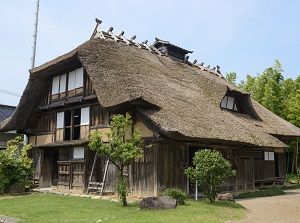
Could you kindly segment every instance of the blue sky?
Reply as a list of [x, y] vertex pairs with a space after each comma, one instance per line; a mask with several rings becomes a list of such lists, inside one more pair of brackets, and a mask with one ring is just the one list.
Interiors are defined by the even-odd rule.
[[[254, 76], [274, 64], [274, 60], [278, 59], [282, 64], [285, 78], [296, 78], [300, 73], [299, 55], [300, 51], [300, 1], [294, 0], [285, 1], [273, 0], [199, 0], [173, 1], [169, 0], [161, 1], [154, 0], [150, 1], [126, 0], [121, 1], [111, 0], [74, 0], [52, 1], [40, 0], [40, 5], [36, 63], [37, 66], [68, 52], [89, 39], [94, 29], [96, 17], [103, 21], [102, 28], [106, 30], [113, 25], [115, 35], [125, 30], [125, 37], [129, 38], [133, 35], [137, 35], [137, 42], [147, 40], [152, 43], [155, 37], [168, 41], [187, 49], [195, 52], [189, 56], [191, 61], [195, 59], [207, 65], [215, 66], [219, 65], [223, 74], [236, 71], [239, 80], [244, 80], [247, 74]], [[22, 94], [28, 80], [31, 63], [36, 4], [36, 0], [0, 0], [0, 26], [1, 30], [0, 41], [0, 64], [2, 68], [0, 72], [1, 78], [0, 85], [0, 103], [16, 106], [20, 98], [1, 93], [4, 90]]]

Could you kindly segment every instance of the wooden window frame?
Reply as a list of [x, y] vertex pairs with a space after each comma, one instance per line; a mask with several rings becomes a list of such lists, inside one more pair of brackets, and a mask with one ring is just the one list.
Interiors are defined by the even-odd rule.
[[[83, 94], [84, 90], [84, 82], [85, 80], [84, 75], [85, 71], [84, 71], [83, 67], [76, 69], [69, 72], [68, 75], [67, 81], [68, 85], [66, 89], [67, 89], [67, 97], [71, 97], [76, 96]], [[70, 77], [71, 73], [73, 77], [74, 75], [74, 86], [70, 87]], [[78, 79], [81, 81], [75, 81], [79, 78], [77, 77], [81, 77]], [[81, 84], [79, 85], [76, 83], [81, 82]], [[77, 75], [80, 74], [80, 76]]]
[[[83, 95], [86, 78], [85, 77], [85, 70], [81, 67], [63, 74], [55, 76], [52, 78], [51, 97], [51, 101], [54, 101], [72, 97], [76, 96]], [[70, 75], [74, 76], [74, 82], [73, 87], [70, 87]], [[54, 80], [57, 79], [58, 77], [58, 86], [55, 88], [54, 87]], [[53, 93], [54, 89], [56, 90], [54, 94]], [[77, 78], [79, 81], [75, 82]], [[58, 88], [58, 90], [57, 91], [56, 88]]]
[[81, 137], [81, 127], [84, 126], [89, 126], [90, 124], [90, 107], [78, 107], [71, 109], [56, 113], [56, 129], [63, 129], [63, 141], [76, 140], [80, 139]]
[[[236, 98], [232, 96], [225, 95], [222, 100], [220, 106], [222, 108], [237, 112], [240, 112]], [[228, 106], [230, 105], [228, 103], [229, 99], [228, 101], [229, 98], [233, 100], [232, 104], [232, 108]], [[225, 100], [225, 105], [223, 105], [223, 103]]]
[[73, 159], [84, 159], [85, 155], [85, 150], [83, 146], [74, 146], [73, 149]]
[[264, 154], [264, 160], [267, 161], [275, 161], [275, 152], [273, 152], [265, 151]]
[[[58, 75], [52, 78], [52, 82], [51, 97], [51, 101], [58, 100], [66, 97], [67, 81], [67, 74], [61, 74], [63, 75]], [[58, 77], [58, 81], [57, 92], [56, 91], [53, 95], [54, 85], [54, 80], [57, 79]]]

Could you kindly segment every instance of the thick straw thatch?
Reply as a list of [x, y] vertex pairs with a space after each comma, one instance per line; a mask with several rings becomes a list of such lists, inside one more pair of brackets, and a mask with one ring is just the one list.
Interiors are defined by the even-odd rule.
[[[27, 129], [33, 111], [38, 105], [41, 98], [41, 93], [51, 80], [51, 76], [62, 70], [72, 66], [76, 61], [81, 63], [92, 81], [99, 103], [106, 108], [111, 108], [125, 103], [129, 104], [140, 99], [148, 104], [156, 106], [158, 108], [141, 107], [137, 109], [142, 117], [150, 123], [153, 130], [168, 137], [197, 140], [217, 140], [242, 143], [260, 147], [285, 147], [286, 145], [271, 135], [288, 136], [300, 136], [300, 130], [294, 126], [270, 112], [255, 101], [249, 99], [247, 93], [241, 91], [220, 77], [190, 65], [174, 61], [167, 57], [158, 55], [136, 47], [112, 41], [96, 38], [85, 43], [69, 53], [30, 71], [30, 79], [17, 109], [11, 120], [1, 125], [2, 130], [17, 129]], [[220, 108], [220, 103], [229, 88], [241, 95], [242, 103], [249, 111], [247, 115]]]

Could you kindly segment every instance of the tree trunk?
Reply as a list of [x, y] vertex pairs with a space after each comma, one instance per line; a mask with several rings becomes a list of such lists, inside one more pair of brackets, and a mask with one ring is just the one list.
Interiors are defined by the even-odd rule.
[[295, 172], [294, 173], [295, 159], [295, 147], [293, 151], [292, 165], [291, 173], [294, 174]]
[[298, 137], [297, 139], [296, 149], [295, 158], [295, 173], [299, 174], [298, 173], [298, 152], [299, 154], [298, 145]]
[[124, 169], [123, 165], [120, 169], [119, 175], [118, 179], [119, 177], [118, 184], [119, 184], [118, 187], [119, 187], [118, 189], [119, 197], [121, 198], [123, 205], [123, 206], [127, 206], [128, 205], [127, 202], [127, 184], [126, 177], [123, 175]]
[[290, 150], [288, 147], [287, 152], [287, 158], [286, 169], [286, 173], [289, 173], [290, 157]]

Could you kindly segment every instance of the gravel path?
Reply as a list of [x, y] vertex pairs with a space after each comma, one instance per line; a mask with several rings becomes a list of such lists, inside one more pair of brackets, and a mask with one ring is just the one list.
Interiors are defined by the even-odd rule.
[[287, 190], [285, 195], [270, 197], [256, 198], [250, 199], [236, 200], [236, 202], [244, 206], [248, 211], [246, 219], [239, 221], [230, 221], [233, 223], [272, 223], [300, 223], [300, 189], [296, 189], [294, 190]]
[[20, 219], [14, 218], [6, 216], [0, 215], [0, 223], [16, 223], [20, 221], [22, 220]]

